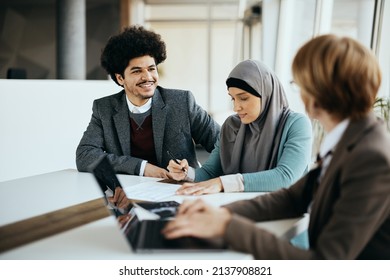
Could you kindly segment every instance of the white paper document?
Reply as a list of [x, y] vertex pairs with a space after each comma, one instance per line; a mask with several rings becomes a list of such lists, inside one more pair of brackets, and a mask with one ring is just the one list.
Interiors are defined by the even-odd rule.
[[152, 202], [162, 201], [166, 200], [171, 197], [174, 196], [176, 191], [180, 186], [176, 184], [172, 184], [156, 182], [150, 181], [152, 182], [146, 182], [129, 186], [122, 186], [128, 198], [137, 200], [154, 201]]

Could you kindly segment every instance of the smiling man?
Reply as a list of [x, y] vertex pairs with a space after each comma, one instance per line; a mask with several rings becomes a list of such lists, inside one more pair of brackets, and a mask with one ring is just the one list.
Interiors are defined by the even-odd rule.
[[124, 89], [120, 92], [94, 101], [92, 117], [76, 151], [76, 163], [79, 171], [90, 171], [91, 165], [104, 154], [106, 154], [115, 171], [119, 173], [162, 178], [168, 178], [166, 167], [170, 159], [167, 151], [179, 158], [187, 158], [190, 166], [195, 167], [199, 166], [195, 150], [195, 144], [201, 145], [210, 153], [219, 135], [220, 127], [209, 115], [206, 111], [196, 104], [195, 99], [190, 91], [164, 88], [158, 85], [159, 76], [157, 66], [166, 59], [166, 47], [160, 35], [141, 26], [131, 26], [109, 39], [101, 55], [101, 64], [115, 82]]

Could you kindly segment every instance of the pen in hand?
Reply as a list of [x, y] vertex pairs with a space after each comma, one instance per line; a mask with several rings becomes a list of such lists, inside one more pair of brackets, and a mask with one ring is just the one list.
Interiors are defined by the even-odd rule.
[[[172, 160], [176, 163], [180, 165], [180, 164], [179, 160], [175, 158], [171, 152], [167, 150], [167, 153]], [[188, 171], [183, 167], [182, 166], [182, 171], [186, 173]]]

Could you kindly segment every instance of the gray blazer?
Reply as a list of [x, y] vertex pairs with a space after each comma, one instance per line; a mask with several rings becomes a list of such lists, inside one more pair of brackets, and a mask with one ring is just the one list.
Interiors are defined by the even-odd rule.
[[227, 228], [225, 239], [236, 250], [252, 253], [256, 259], [390, 259], [390, 139], [382, 124], [372, 114], [362, 120], [351, 122], [334, 151], [330, 164], [322, 179], [311, 208], [309, 230], [310, 250], [303, 250], [293, 246], [288, 241], [280, 240], [270, 233], [256, 227], [249, 219], [257, 221], [295, 217], [302, 215], [307, 211], [310, 201], [304, 198], [309, 189], [305, 185], [308, 176], [304, 177], [288, 189], [284, 189], [246, 201], [238, 202], [225, 206], [234, 213], [232, 221]]
[[[206, 111], [196, 104], [195, 99], [191, 92], [182, 90], [166, 89], [158, 86], [152, 99], [152, 124], [157, 161], [159, 167], [166, 168], [170, 159], [166, 151], [168, 150], [179, 159], [187, 159], [191, 167], [198, 167], [198, 163], [194, 144], [200, 144], [210, 153], [219, 136], [220, 126], [210, 117]], [[90, 171], [91, 165], [105, 153], [113, 166], [116, 172], [135, 175], [139, 174], [142, 159], [131, 156], [129, 111], [124, 90], [116, 94], [95, 100], [93, 104], [91, 120], [76, 150], [76, 163], [78, 171]]]

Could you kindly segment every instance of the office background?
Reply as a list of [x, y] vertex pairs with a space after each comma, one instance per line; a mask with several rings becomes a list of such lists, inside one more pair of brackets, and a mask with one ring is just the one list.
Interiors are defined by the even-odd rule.
[[[291, 60], [301, 44], [315, 35], [330, 32], [354, 37], [374, 50], [380, 62], [383, 73], [383, 82], [379, 96], [389, 97], [390, 63], [390, 1], [368, 0], [266, 0], [261, 1], [227, 0], [61, 0], [0, 0], [0, 155], [0, 181], [8, 180], [68, 168], [75, 168], [75, 149], [90, 119], [92, 100], [121, 90], [109, 79], [99, 64], [100, 52], [109, 36], [118, 32], [127, 24], [142, 24], [161, 34], [167, 45], [168, 58], [159, 68], [161, 86], [188, 89], [194, 93], [197, 101], [221, 124], [232, 111], [225, 84], [226, 75], [238, 61], [248, 58], [261, 59], [275, 71], [285, 87], [291, 108], [304, 112], [298, 93], [291, 88]], [[22, 69], [26, 79], [7, 79], [10, 70]], [[71, 31], [70, 35], [62, 30]]]

